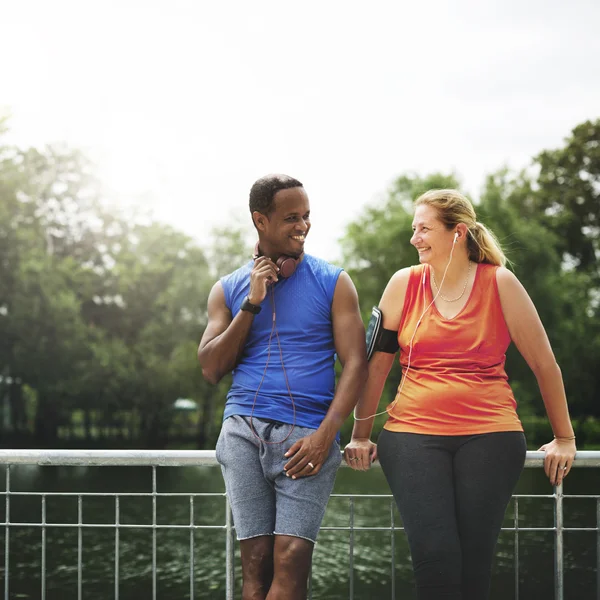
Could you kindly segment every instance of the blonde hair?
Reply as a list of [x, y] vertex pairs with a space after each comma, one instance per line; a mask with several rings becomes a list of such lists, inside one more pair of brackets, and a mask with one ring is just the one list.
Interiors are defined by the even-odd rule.
[[439, 218], [448, 230], [463, 222], [468, 227], [467, 248], [469, 259], [478, 263], [486, 263], [499, 266], [506, 266], [507, 259], [495, 235], [484, 225], [476, 220], [476, 214], [472, 204], [468, 199], [456, 190], [450, 189], [443, 189], [439, 190], [430, 190], [421, 195], [415, 202], [415, 206], [426, 205], [436, 209]]

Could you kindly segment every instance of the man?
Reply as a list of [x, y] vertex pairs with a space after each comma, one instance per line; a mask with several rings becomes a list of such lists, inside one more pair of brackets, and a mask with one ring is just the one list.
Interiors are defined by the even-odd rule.
[[[339, 428], [354, 407], [366, 381], [367, 367], [364, 327], [361, 320], [356, 290], [349, 276], [339, 268], [303, 252], [310, 225], [310, 207], [307, 195], [300, 181], [284, 175], [270, 175], [257, 180], [250, 192], [250, 212], [259, 237], [254, 260], [215, 283], [208, 300], [208, 324], [197, 352], [205, 379], [215, 384], [228, 372], [233, 370], [233, 383], [227, 398], [223, 425], [215, 451], [222, 470], [240, 544], [243, 580], [242, 600], [301, 600], [305, 598], [313, 548], [341, 459], [338, 437]], [[336, 390], [334, 367], [336, 354], [344, 368]]]

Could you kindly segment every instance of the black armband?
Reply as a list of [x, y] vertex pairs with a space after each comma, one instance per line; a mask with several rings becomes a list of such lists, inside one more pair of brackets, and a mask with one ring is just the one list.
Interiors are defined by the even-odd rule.
[[366, 334], [367, 354], [368, 361], [372, 357], [373, 353], [378, 351], [393, 354], [395, 354], [399, 348], [398, 339], [398, 332], [396, 331], [385, 329], [382, 326], [383, 315], [381, 311], [378, 307], [373, 307], [371, 317], [369, 321]]

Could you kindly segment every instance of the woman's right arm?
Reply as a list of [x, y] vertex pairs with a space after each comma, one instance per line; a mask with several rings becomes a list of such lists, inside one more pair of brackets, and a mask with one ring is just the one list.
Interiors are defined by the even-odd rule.
[[[358, 402], [354, 412], [355, 420], [351, 442], [345, 447], [344, 454], [346, 462], [353, 468], [359, 470], [367, 470], [376, 458], [376, 445], [370, 441], [375, 415], [385, 383], [394, 361], [395, 355], [376, 351], [369, 362], [368, 379], [364, 392]], [[383, 314], [382, 327], [389, 330], [395, 331], [399, 330], [410, 273], [410, 268], [405, 268], [395, 273], [388, 283], [380, 300], [379, 307]]]

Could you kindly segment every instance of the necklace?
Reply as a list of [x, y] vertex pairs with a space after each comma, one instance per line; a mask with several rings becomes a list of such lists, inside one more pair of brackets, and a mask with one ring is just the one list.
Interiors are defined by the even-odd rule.
[[469, 261], [469, 266], [467, 276], [461, 294], [457, 297], [453, 299], [450, 299], [442, 295], [439, 287], [435, 279], [435, 275], [433, 269], [431, 270], [432, 274], [432, 279], [434, 284], [438, 291], [438, 295], [446, 302], [455, 302], [461, 299], [465, 293], [470, 274], [473, 262]]

